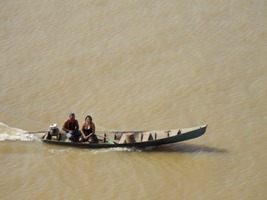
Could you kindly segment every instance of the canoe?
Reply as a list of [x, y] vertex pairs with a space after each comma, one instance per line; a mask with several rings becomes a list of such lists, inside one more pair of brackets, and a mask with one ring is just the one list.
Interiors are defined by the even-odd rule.
[[61, 132], [61, 137], [59, 141], [57, 137], [53, 136], [49, 139], [44, 135], [42, 141], [46, 143], [58, 145], [77, 147], [84, 148], [105, 148], [128, 147], [133, 147], [140, 148], [167, 144], [179, 142], [188, 140], [199, 137], [204, 134], [207, 128], [207, 125], [203, 125], [197, 127], [180, 129], [176, 129], [153, 131], [98, 131], [95, 133], [99, 139], [99, 143], [77, 142], [71, 142], [66, 138], [66, 134]]

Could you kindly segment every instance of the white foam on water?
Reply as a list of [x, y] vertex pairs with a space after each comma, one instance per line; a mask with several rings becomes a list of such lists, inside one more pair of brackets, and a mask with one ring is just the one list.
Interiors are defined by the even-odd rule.
[[29, 141], [31, 141], [38, 140], [38, 139], [37, 135], [31, 134], [24, 130], [12, 127], [9, 126], [1, 122], [0, 123], [0, 141], [11, 140]]
[[110, 148], [90, 149], [84, 149], [68, 147], [58, 148], [51, 148], [51, 146], [48, 150], [50, 153], [55, 154], [62, 154], [75, 152], [81, 154], [99, 154], [113, 152], [142, 152], [142, 150], [141, 149], [131, 148], [124, 148], [118, 147], [114, 148]]

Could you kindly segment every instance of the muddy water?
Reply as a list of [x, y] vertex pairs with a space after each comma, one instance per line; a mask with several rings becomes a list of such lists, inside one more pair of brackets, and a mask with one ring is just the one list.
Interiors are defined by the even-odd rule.
[[[266, 199], [266, 178], [267, 173], [265, 124], [267, 119], [266, 101], [267, 97], [267, 36], [267, 1], [170, 1], [166, 2], [122, 1], [80, 1], [76, 2], [54, 1], [30, 1], [1, 1], [0, 7], [0, 131], [1, 199], [126, 199], [226, 199]], [[138, 130], [183, 128], [205, 124], [209, 125], [205, 135], [194, 140], [152, 149], [131, 149], [85, 150], [53, 146], [42, 144], [38, 138], [42, 135], [26, 135], [25, 130], [47, 130], [50, 123], [57, 123], [61, 126], [71, 111], [75, 112], [80, 125], [88, 113], [92, 116], [98, 130]]]

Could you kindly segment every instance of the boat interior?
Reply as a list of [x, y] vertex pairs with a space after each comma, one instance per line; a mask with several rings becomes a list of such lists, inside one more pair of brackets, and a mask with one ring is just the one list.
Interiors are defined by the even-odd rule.
[[[180, 134], [181, 134], [181, 130], [179, 129], [175, 129], [171, 130], [151, 131], [143, 131], [123, 132], [117, 132], [113, 131], [107, 132], [97, 132], [95, 133], [99, 141], [99, 143], [108, 143], [108, 142], [121, 144], [128, 143], [134, 143], [145, 142], [153, 140], [157, 140], [166, 138]], [[50, 130], [44, 137], [44, 139], [51, 140], [53, 140], [61, 142], [71, 142], [66, 136], [65, 132], [61, 131], [52, 131]]]

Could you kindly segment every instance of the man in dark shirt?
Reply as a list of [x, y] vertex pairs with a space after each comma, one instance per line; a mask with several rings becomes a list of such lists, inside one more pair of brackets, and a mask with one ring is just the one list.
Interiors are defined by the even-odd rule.
[[62, 128], [66, 133], [67, 138], [74, 142], [78, 142], [79, 140], [79, 136], [80, 138], [81, 134], [79, 130], [79, 126], [78, 122], [75, 118], [75, 114], [73, 113], [74, 112], [70, 113], [69, 117], [65, 122]]

